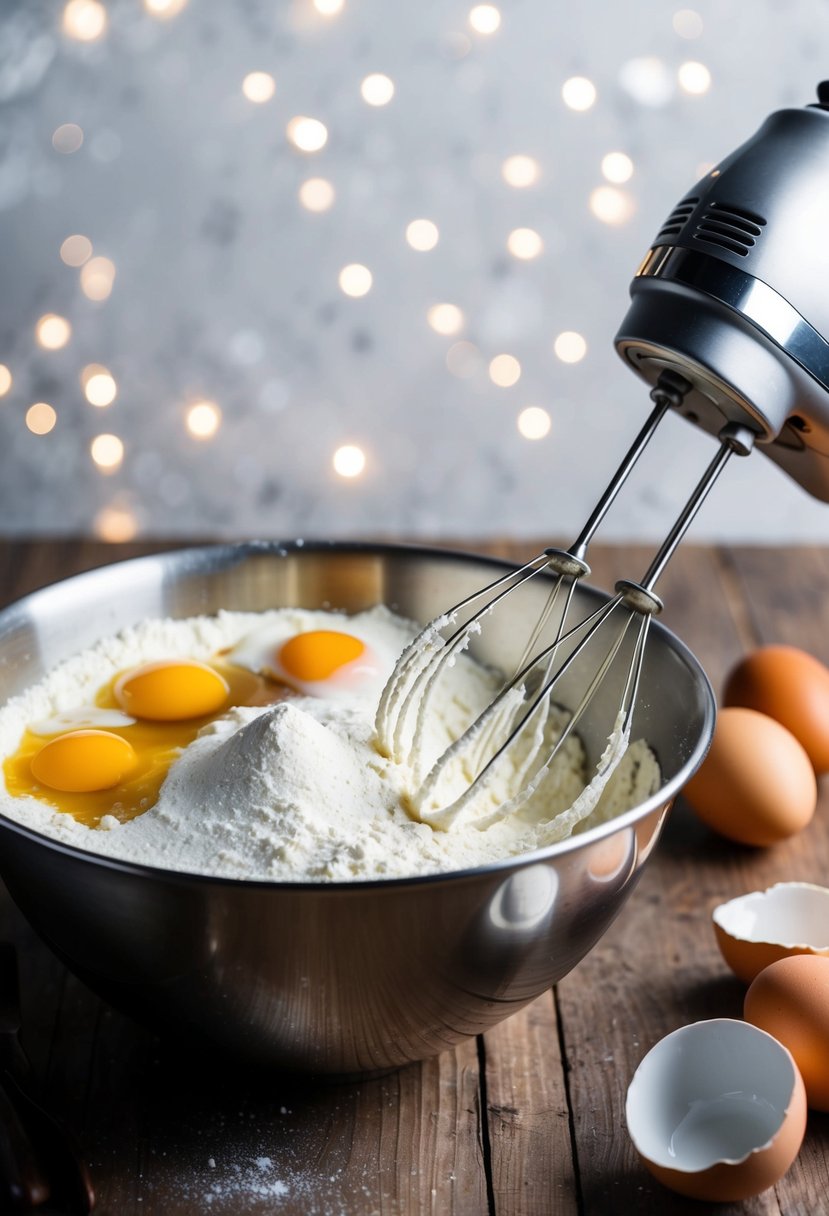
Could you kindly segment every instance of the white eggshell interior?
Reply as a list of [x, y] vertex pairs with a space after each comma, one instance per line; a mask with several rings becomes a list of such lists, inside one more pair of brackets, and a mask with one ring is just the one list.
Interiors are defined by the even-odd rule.
[[640, 1064], [628, 1089], [626, 1112], [628, 1131], [639, 1153], [654, 1164], [686, 1172], [699, 1172], [719, 1162], [735, 1164], [769, 1144], [780, 1130], [792, 1096], [796, 1076], [791, 1056], [774, 1038], [750, 1024], [738, 1020], [718, 1019], [698, 1022], [673, 1032], [655, 1045]]
[[816, 950], [829, 948], [829, 889], [814, 884], [792, 882], [777, 884], [766, 890], [755, 892], [739, 897], [717, 907], [713, 914], [714, 922], [729, 936], [738, 940], [769, 943], [787, 947], [809, 947]]

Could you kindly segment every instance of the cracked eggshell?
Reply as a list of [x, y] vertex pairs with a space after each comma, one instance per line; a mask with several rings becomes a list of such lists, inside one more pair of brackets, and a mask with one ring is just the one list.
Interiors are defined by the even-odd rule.
[[660, 1040], [642, 1060], [627, 1091], [626, 1123], [635, 1148], [646, 1167], [663, 1185], [681, 1194], [710, 1202], [740, 1202], [774, 1185], [786, 1172], [800, 1149], [806, 1126], [806, 1096], [802, 1078], [790, 1052], [771, 1035], [744, 1021], [718, 1018], [685, 1026]]
[[756, 891], [733, 899], [715, 908], [712, 917], [716, 940], [725, 961], [738, 978], [749, 984], [766, 967], [782, 958], [800, 954], [820, 955], [829, 958], [829, 888], [802, 882], [778, 883], [764, 891]]

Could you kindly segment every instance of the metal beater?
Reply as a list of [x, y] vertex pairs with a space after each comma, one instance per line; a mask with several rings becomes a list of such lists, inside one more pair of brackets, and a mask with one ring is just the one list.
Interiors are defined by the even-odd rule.
[[[635, 637], [625, 657], [627, 664], [618, 716], [606, 729], [612, 745], [604, 752], [590, 785], [599, 792], [627, 747], [650, 621], [664, 606], [654, 587], [731, 455], [749, 455], [757, 434], [746, 426], [728, 422], [721, 430], [720, 446], [641, 580], [618, 580], [614, 596], [582, 620], [572, 623], [570, 613], [576, 583], [591, 572], [586, 557], [591, 540], [668, 410], [679, 405], [684, 385], [669, 372], [650, 394], [656, 405], [570, 549], [548, 548], [521, 567], [473, 593], [427, 625], [404, 652], [384, 690], [377, 713], [376, 726], [378, 747], [394, 760], [412, 765], [418, 790], [411, 802], [418, 817], [438, 828], [449, 829], [462, 818], [476, 820], [481, 828], [493, 821], [474, 807], [483, 782], [508, 756], [519, 738], [532, 736], [516, 779], [521, 792], [496, 811], [501, 818], [527, 801], [582, 718], [619, 655], [632, 627]], [[484, 711], [424, 774], [420, 769], [424, 723], [440, 677], [481, 629], [483, 620], [519, 588], [546, 570], [554, 576], [547, 602], [514, 672]], [[596, 664], [594, 674], [551, 747], [547, 747], [547, 722], [558, 685], [614, 615], [624, 619]], [[461, 794], [445, 802], [441, 796], [447, 772], [460, 766], [468, 784]], [[535, 649], [548, 623], [553, 622], [553, 641]], [[594, 800], [585, 798], [583, 812], [588, 815]]]
[[[531, 796], [616, 665], [623, 664], [619, 711], [586, 794], [600, 792], [627, 747], [650, 622], [663, 606], [654, 587], [731, 455], [748, 455], [756, 443], [811, 494], [829, 502], [829, 248], [824, 201], [829, 195], [829, 81], [818, 86], [818, 104], [771, 114], [756, 135], [716, 166], [670, 213], [631, 283], [632, 304], [615, 340], [618, 353], [652, 388], [653, 409], [576, 541], [568, 550], [549, 548], [521, 567], [469, 596], [428, 625], [402, 655], [382, 695], [376, 721], [378, 747], [397, 761], [412, 764], [416, 788], [411, 807], [420, 819], [447, 830], [463, 818], [482, 827], [519, 809]], [[640, 581], [619, 580], [613, 596], [581, 621], [570, 620], [575, 586], [590, 571], [585, 556], [595, 533], [669, 408], [719, 438], [719, 448]], [[554, 575], [549, 597], [517, 668], [488, 707], [426, 772], [420, 772], [424, 726], [436, 684], [493, 612], [516, 590], [545, 571]], [[551, 740], [548, 726], [559, 687], [593, 649], [599, 652], [564, 728]], [[519, 739], [523, 748], [513, 783], [518, 792], [493, 812], [479, 796], [500, 764], [513, 764]], [[587, 796], [575, 803], [569, 827], [588, 814], [596, 800]], [[605, 624], [614, 616], [621, 626], [600, 650]], [[541, 640], [545, 629], [552, 630], [552, 641]]]

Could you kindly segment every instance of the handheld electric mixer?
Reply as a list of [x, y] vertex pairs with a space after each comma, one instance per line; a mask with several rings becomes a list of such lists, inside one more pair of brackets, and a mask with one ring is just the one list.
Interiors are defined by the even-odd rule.
[[[619, 354], [651, 387], [654, 408], [574, 544], [567, 550], [549, 548], [524, 566], [471, 595], [427, 626], [402, 656], [384, 692], [377, 714], [377, 742], [387, 754], [412, 764], [418, 789], [413, 802], [418, 817], [446, 830], [462, 816], [482, 826], [519, 808], [537, 787], [563, 743], [589, 709], [597, 688], [619, 666], [619, 713], [606, 732], [609, 742], [586, 792], [561, 824], [563, 835], [587, 815], [627, 746], [650, 621], [663, 607], [654, 587], [731, 454], [748, 455], [756, 444], [813, 496], [829, 502], [829, 247], [825, 233], [829, 202], [829, 82], [821, 83], [816, 104], [772, 113], [755, 135], [710, 171], [670, 213], [632, 280], [630, 308], [614, 341]], [[718, 438], [720, 446], [640, 582], [619, 580], [614, 597], [575, 624], [569, 618], [575, 584], [588, 573], [587, 546], [669, 408]], [[515, 590], [544, 571], [554, 576], [547, 606], [526, 645], [519, 667], [489, 706], [425, 773], [420, 771], [422, 727], [435, 684], [492, 611]], [[575, 674], [580, 682], [565, 729], [553, 738], [547, 728], [555, 692]], [[514, 797], [494, 808], [479, 796], [500, 764], [512, 765]], [[606, 621], [621, 616], [622, 626], [584, 676], [586, 656], [600, 647]], [[517, 767], [514, 753], [517, 740], [525, 740]]]

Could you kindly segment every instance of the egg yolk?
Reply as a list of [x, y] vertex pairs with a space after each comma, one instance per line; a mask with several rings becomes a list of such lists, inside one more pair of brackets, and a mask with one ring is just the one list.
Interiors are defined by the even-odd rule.
[[[208, 722], [234, 705], [267, 705], [291, 695], [289, 691], [249, 671], [228, 664], [176, 661], [129, 669], [100, 689], [94, 701], [101, 710], [119, 707], [116, 689], [131, 685], [136, 676], [150, 668], [160, 670], [166, 684], [173, 667], [185, 676], [189, 699], [168, 688], [159, 708], [168, 713], [174, 704], [183, 714], [175, 720], [161, 718], [158, 704], [149, 697], [140, 703], [144, 716], [139, 716], [138, 705], [130, 703], [130, 714], [139, 720], [105, 730], [71, 730], [46, 741], [32, 730], [25, 731], [16, 752], [4, 761], [3, 770], [8, 790], [13, 795], [34, 797], [90, 827], [96, 827], [105, 815], [126, 822], [152, 807], [172, 762]], [[214, 691], [213, 710], [205, 711], [206, 699], [201, 700], [198, 716], [191, 716], [200, 703], [192, 693], [194, 687], [202, 689], [206, 685]], [[188, 683], [194, 668], [203, 668], [216, 678], [214, 682]], [[223, 691], [219, 704], [214, 701], [219, 686]], [[113, 776], [119, 757], [123, 768]], [[148, 687], [157, 689], [158, 674]], [[147, 686], [138, 685], [144, 697]], [[127, 756], [132, 757], [132, 764], [123, 763]], [[91, 735], [93, 742], [82, 742]]]
[[31, 759], [31, 772], [36, 781], [56, 791], [82, 793], [111, 789], [118, 784], [127, 772], [135, 767], [137, 759], [134, 749], [125, 739], [108, 731], [90, 729], [75, 731], [56, 737], [42, 747]]
[[114, 699], [125, 712], [137, 718], [158, 721], [180, 721], [216, 712], [227, 700], [229, 689], [227, 681], [216, 671], [206, 664], [191, 660], [151, 662], [126, 672], [116, 680], [114, 687]]
[[296, 679], [309, 682], [325, 680], [347, 664], [362, 656], [366, 648], [363, 642], [351, 635], [335, 631], [315, 630], [296, 635], [283, 644], [279, 652], [279, 660], [286, 673]]

